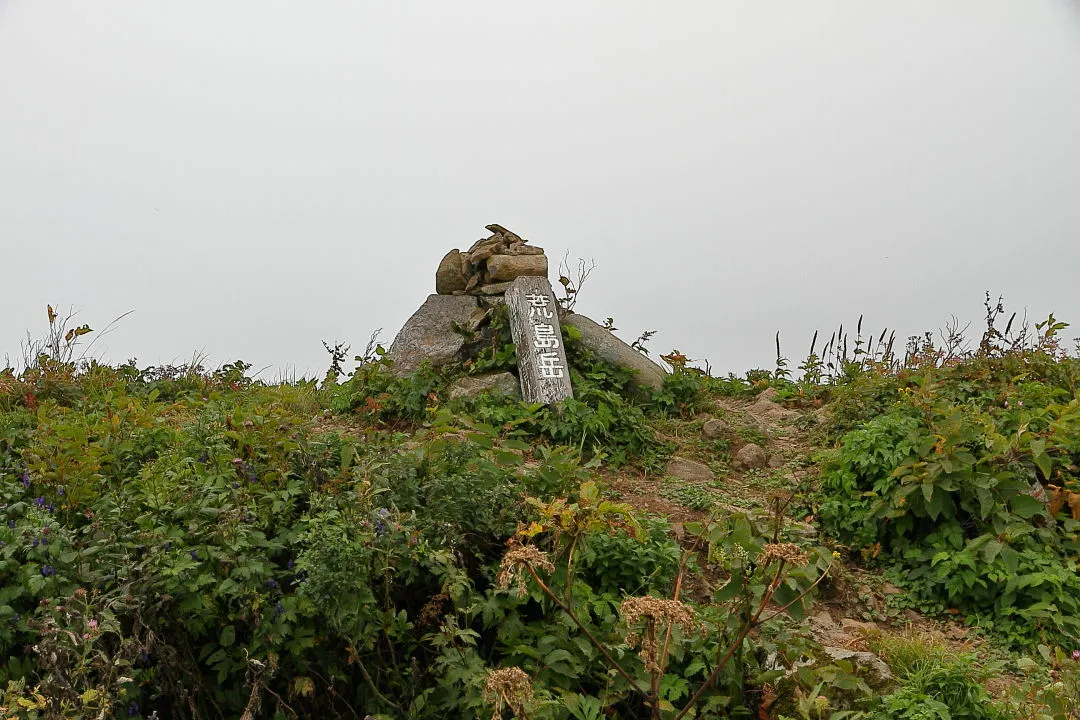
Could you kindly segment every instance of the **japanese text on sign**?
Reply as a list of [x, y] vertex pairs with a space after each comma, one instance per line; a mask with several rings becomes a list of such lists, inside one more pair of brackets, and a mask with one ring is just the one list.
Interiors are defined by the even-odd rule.
[[553, 352], [560, 347], [560, 338], [555, 326], [549, 323], [535, 322], [536, 319], [551, 319], [553, 316], [548, 295], [529, 294], [525, 296], [529, 305], [533, 331], [532, 346], [537, 351], [538, 367], [541, 377], [554, 378], [564, 377], [565, 369], [558, 353]]

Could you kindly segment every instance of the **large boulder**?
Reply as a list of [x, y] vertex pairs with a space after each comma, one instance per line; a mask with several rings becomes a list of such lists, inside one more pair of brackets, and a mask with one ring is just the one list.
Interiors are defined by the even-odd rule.
[[426, 360], [436, 367], [458, 361], [466, 339], [452, 328], [453, 322], [465, 327], [474, 327], [485, 312], [479, 308], [476, 297], [461, 295], [454, 296], [434, 294], [429, 296], [425, 302], [409, 319], [398, 334], [389, 350], [389, 358], [393, 361], [392, 370], [396, 375], [407, 375], [419, 369]]
[[456, 249], [449, 252], [440, 263], [436, 275], [436, 293], [444, 295], [449, 295], [465, 291], [469, 278], [469, 269], [467, 259]]
[[667, 374], [664, 369], [618, 338], [610, 331], [583, 315], [572, 313], [567, 313], [561, 317], [563, 324], [573, 327], [579, 331], [583, 345], [601, 358], [615, 365], [631, 370], [634, 374], [632, 383], [637, 386], [657, 390], [662, 388]]

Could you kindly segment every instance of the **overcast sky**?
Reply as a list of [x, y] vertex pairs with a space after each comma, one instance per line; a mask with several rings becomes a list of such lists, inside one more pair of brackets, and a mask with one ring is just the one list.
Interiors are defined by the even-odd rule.
[[46, 330], [45, 303], [74, 308], [95, 329], [134, 309], [94, 350], [109, 362], [174, 363], [202, 351], [212, 366], [242, 357], [272, 379], [281, 371], [322, 375], [328, 359], [319, 341], [347, 340], [358, 352], [371, 331], [382, 326], [386, 343], [434, 287], [434, 272], [444, 252], [485, 236], [484, 224], [501, 223], [557, 257], [594, 257], [598, 267], [582, 292], [579, 310], [599, 321], [611, 315], [627, 340], [654, 328], [653, 353], [677, 348], [723, 372], [772, 366], [777, 329], [793, 362], [805, 354], [811, 335], [866, 316], [866, 329], [896, 328], [900, 336], [942, 326], [950, 314], [978, 321], [985, 289], [1037, 321], [1051, 312], [1080, 326], [1080, 0], [715, 0], [692, 2], [557, 0], [534, 2], [191, 0], [0, 0], [0, 355], [18, 356], [20, 338]]

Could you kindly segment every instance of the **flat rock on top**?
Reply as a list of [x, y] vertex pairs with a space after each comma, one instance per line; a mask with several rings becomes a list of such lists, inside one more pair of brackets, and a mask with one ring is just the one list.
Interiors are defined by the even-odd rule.
[[580, 332], [583, 345], [603, 359], [613, 364], [634, 371], [633, 383], [638, 386], [658, 390], [662, 388], [667, 374], [664, 369], [624, 342], [611, 332], [587, 317], [576, 313], [567, 313], [562, 315], [562, 324], [574, 327]]
[[457, 361], [466, 339], [452, 329], [452, 321], [464, 326], [469, 326], [477, 320], [477, 314], [482, 313], [475, 298], [470, 296], [432, 294], [404, 325], [390, 347], [389, 356], [393, 361], [392, 372], [399, 376], [407, 375], [419, 369], [426, 360], [436, 367]]

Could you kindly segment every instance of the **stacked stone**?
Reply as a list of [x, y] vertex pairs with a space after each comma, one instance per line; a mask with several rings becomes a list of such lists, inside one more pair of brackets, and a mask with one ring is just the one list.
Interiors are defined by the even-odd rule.
[[477, 295], [488, 296], [504, 294], [516, 278], [526, 276], [548, 276], [548, 261], [542, 248], [528, 245], [526, 240], [496, 223], [485, 226], [493, 235], [478, 241], [467, 251], [452, 250], [442, 259], [436, 274], [436, 293], [442, 295]]

